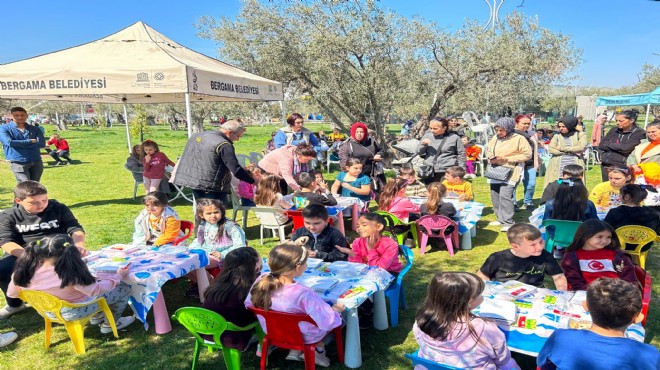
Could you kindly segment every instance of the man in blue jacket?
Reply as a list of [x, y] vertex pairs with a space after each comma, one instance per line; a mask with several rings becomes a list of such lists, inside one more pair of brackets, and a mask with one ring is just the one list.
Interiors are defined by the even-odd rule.
[[10, 167], [18, 183], [28, 180], [33, 180], [39, 182], [43, 171], [43, 163], [41, 158], [40, 149], [45, 147], [45, 140], [42, 131], [37, 127], [27, 124], [27, 111], [21, 107], [15, 107], [11, 109], [13, 121], [5, 125], [0, 125], [0, 141], [2, 142], [5, 159], [10, 163]]

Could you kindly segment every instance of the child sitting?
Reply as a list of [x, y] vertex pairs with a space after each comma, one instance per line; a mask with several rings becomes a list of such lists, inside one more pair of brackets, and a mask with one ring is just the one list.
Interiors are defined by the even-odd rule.
[[328, 224], [328, 211], [324, 206], [317, 204], [310, 204], [302, 210], [302, 214], [304, 222], [304, 227], [296, 229], [291, 238], [292, 241], [305, 240], [304, 246], [309, 250], [309, 257], [318, 258], [322, 259], [327, 262], [342, 261], [347, 260], [347, 255], [336, 248], [336, 246], [347, 247], [348, 245], [346, 238], [339, 230], [333, 227]]
[[399, 251], [397, 242], [391, 238], [383, 237], [382, 233], [386, 225], [386, 221], [381, 215], [373, 213], [367, 213], [361, 215], [358, 221], [358, 226], [357, 231], [360, 237], [354, 240], [351, 249], [347, 248], [336, 248], [349, 255], [348, 261], [362, 263], [372, 266], [377, 266], [387, 271], [396, 276], [402, 270], [403, 266], [398, 258]]
[[356, 158], [349, 158], [342, 172], [337, 175], [336, 180], [333, 184], [331, 190], [333, 194], [338, 194], [341, 186], [341, 195], [347, 197], [357, 197], [360, 201], [360, 209], [371, 200], [371, 178], [364, 174], [362, 174], [362, 168], [363, 166], [360, 160]]
[[565, 166], [562, 171], [563, 178], [548, 184], [543, 191], [542, 197], [539, 203], [544, 204], [554, 198], [557, 191], [565, 179], [573, 181], [579, 180], [584, 183], [583, 181], [584, 173], [584, 169], [581, 165], [571, 164]]
[[407, 198], [405, 196], [408, 180], [400, 179], [388, 178], [386, 184], [383, 188], [379, 200], [379, 210], [391, 213], [404, 222], [407, 222], [411, 215], [418, 217], [420, 212], [419, 206], [413, 203]]
[[241, 204], [243, 206], [253, 207], [256, 206], [254, 199], [255, 194], [258, 182], [261, 178], [262, 174], [261, 169], [257, 167], [253, 164], [250, 164], [244, 168], [252, 176], [255, 181], [253, 184], [248, 183], [242, 180], [240, 180], [238, 187], [238, 194], [240, 198]]
[[[261, 179], [257, 188], [254, 199], [257, 206], [262, 207], [274, 207], [281, 210], [286, 210], [291, 208], [292, 206], [283, 200], [283, 195], [280, 193], [281, 189], [280, 183], [281, 177], [274, 175], [264, 175]], [[278, 214], [277, 218], [281, 225], [287, 223], [289, 219], [286, 215]]]
[[[117, 330], [125, 328], [135, 320], [134, 316], [120, 317], [127, 306], [131, 290], [130, 286], [121, 281], [128, 276], [129, 270], [128, 266], [118, 269], [116, 273], [107, 273], [99, 272], [96, 277], [91, 274], [72, 238], [64, 234], [56, 234], [28, 244], [25, 248], [24, 252], [18, 259], [14, 270], [13, 279], [9, 284], [7, 296], [13, 298], [19, 298], [19, 292], [24, 289], [36, 290], [44, 292], [71, 303], [84, 303], [99, 297], [104, 297], [113, 314]], [[60, 312], [63, 318], [68, 321], [77, 320], [88, 316], [88, 312], [98, 310], [98, 302], [88, 306], [73, 308], [63, 307]], [[100, 333], [107, 334], [113, 332], [108, 320], [102, 312], [90, 318], [90, 324], [95, 325], [101, 324]]]
[[486, 285], [476, 275], [466, 272], [437, 272], [431, 281], [427, 291], [427, 295], [416, 315], [413, 333], [419, 347], [418, 357], [454, 367], [476, 369], [519, 369], [507, 346], [505, 336], [495, 323], [475, 316], [470, 312], [484, 301], [481, 295]]
[[315, 185], [316, 183], [316, 192], [319, 194], [324, 194], [329, 192], [329, 188], [324, 178], [323, 177], [323, 172], [322, 172], [318, 170], [311, 170], [313, 171], [309, 171], [309, 173], [314, 179]]
[[608, 174], [609, 181], [598, 184], [592, 190], [589, 199], [594, 202], [595, 206], [599, 209], [607, 209], [611, 207], [616, 207], [621, 204], [620, 193], [620, 189], [627, 183], [631, 181], [632, 173], [629, 168], [610, 168]]
[[438, 182], [434, 182], [428, 185], [428, 201], [420, 206], [420, 212], [422, 216], [427, 215], [442, 215], [451, 218], [456, 215], [456, 210], [453, 204], [443, 202], [443, 198], [445, 197], [447, 191], [446, 186]]
[[407, 180], [408, 184], [406, 188], [405, 197], [427, 197], [427, 190], [424, 184], [421, 183], [416, 177], [416, 172], [412, 166], [403, 166], [399, 171], [398, 179], [402, 179]]
[[[316, 325], [304, 322], [299, 324], [305, 343], [319, 343], [316, 348], [316, 364], [321, 366], [328, 367], [330, 362], [325, 353], [323, 340], [330, 331], [343, 323], [339, 313], [345, 310], [344, 306], [339, 303], [330, 306], [310, 288], [296, 282], [294, 278], [302, 275], [307, 267], [308, 252], [306, 248], [289, 243], [278, 245], [270, 251], [268, 258], [268, 265], [271, 272], [260, 276], [253, 285], [248, 296], [245, 301], [245, 306], [275, 311], [309, 315]], [[302, 351], [296, 350], [291, 350], [285, 359], [299, 361], [304, 361]], [[264, 318], [258, 316], [262, 328], [267, 332], [267, 328]]]
[[507, 232], [507, 237], [512, 249], [492, 253], [476, 274], [485, 281], [494, 281], [505, 282], [511, 280], [515, 280], [538, 287], [543, 287], [543, 282], [546, 274], [551, 276], [557, 290], [567, 290], [567, 281], [559, 265], [552, 255], [544, 249], [544, 243], [540, 230], [529, 224], [519, 223], [513, 225]]
[[559, 182], [555, 182], [557, 190], [554, 198], [549, 200], [545, 205], [545, 212], [543, 218], [544, 220], [548, 219], [572, 221], [585, 221], [591, 219], [597, 219], [598, 217], [595, 205], [592, 201], [588, 199], [588, 193], [581, 180], [577, 180], [564, 179]]
[[307, 172], [301, 172], [294, 176], [295, 181], [300, 187], [300, 189], [294, 192], [292, 198], [293, 203], [297, 210], [302, 210], [307, 206], [313, 204], [318, 204], [324, 206], [332, 206], [337, 205], [337, 201], [330, 193], [326, 187], [324, 192], [320, 194], [318, 192], [318, 186], [315, 178]]
[[470, 178], [476, 178], [474, 166], [474, 162], [479, 162], [481, 153], [481, 147], [477, 146], [474, 140], [471, 140], [466, 136], [461, 138], [464, 145], [466, 153], [466, 176]]
[[637, 286], [638, 280], [635, 273], [635, 269], [629, 257], [624, 253], [620, 251], [620, 245], [613, 228], [602, 220], [594, 219], [583, 222], [577, 229], [573, 242], [568, 246], [561, 263], [570, 290], [586, 290], [588, 285], [600, 277], [611, 278], [620, 278]]
[[[651, 186], [647, 185], [627, 184], [620, 189], [620, 193], [622, 205], [609, 210], [604, 220], [615, 230], [623, 226], [634, 225], [644, 226], [653, 230], [660, 236], [660, 213], [654, 208], [642, 206], [642, 202], [648, 195], [647, 188], [655, 193], [655, 189]], [[654, 242], [652, 242], [642, 248], [642, 252], [648, 250]]]
[[[203, 307], [218, 313], [227, 321], [241, 327], [248, 325], [256, 320], [255, 315], [245, 307], [244, 302], [254, 282], [261, 272], [262, 261], [256, 250], [250, 247], [246, 247], [230, 251], [225, 255], [223, 270], [212, 282], [204, 294], [205, 299]], [[233, 348], [242, 351], [246, 349], [254, 332], [254, 329], [246, 331], [235, 331], [227, 330], [219, 337], [223, 347]], [[213, 340], [212, 336], [208, 336], [207, 340]]]
[[660, 368], [660, 354], [654, 346], [626, 338], [625, 331], [630, 324], [642, 322], [642, 294], [630, 284], [620, 279], [605, 279], [601, 278], [592, 283], [587, 290], [585, 307], [590, 313], [593, 322], [590, 330], [566, 329], [557, 329], [546, 341], [537, 358], [537, 366], [542, 370], [569, 369], [591, 369], [608, 370], [631, 369], [648, 370]]
[[474, 197], [472, 189], [472, 184], [464, 179], [466, 172], [464, 169], [458, 166], [452, 166], [447, 169], [444, 180], [442, 184], [446, 186], [447, 190], [447, 198], [457, 198], [461, 201], [472, 201]]
[[180, 227], [181, 223], [178, 214], [172, 207], [168, 205], [168, 198], [165, 193], [156, 191], [148, 193], [143, 199], [143, 203], [145, 207], [134, 221], [135, 229], [132, 244], [141, 247], [152, 245], [158, 247], [172, 243], [181, 233]]

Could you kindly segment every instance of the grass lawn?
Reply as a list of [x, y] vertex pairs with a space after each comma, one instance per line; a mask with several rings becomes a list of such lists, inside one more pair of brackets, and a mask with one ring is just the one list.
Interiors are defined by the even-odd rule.
[[[134, 219], [142, 208], [140, 200], [132, 200], [133, 178], [123, 167], [127, 154], [124, 126], [109, 129], [74, 128], [60, 134], [69, 142], [75, 165], [54, 167], [50, 157], [43, 157], [46, 165], [42, 181], [49, 190], [49, 196], [69, 206], [87, 231], [87, 248], [93, 251], [109, 244], [130, 241]], [[0, 349], [0, 369], [110, 368], [183, 369], [190, 367], [194, 342], [188, 332], [177, 323], [173, 323], [174, 331], [165, 335], [156, 335], [153, 329], [153, 316], [149, 316], [150, 330], [146, 332], [138, 322], [121, 332], [118, 340], [100, 333], [97, 327], [88, 327], [85, 334], [87, 354], [76, 356], [64, 326], [54, 326], [51, 349], [45, 350], [43, 319], [32, 309], [0, 322], [0, 332], [17, 331], [20, 339], [10, 346]], [[411, 333], [415, 312], [425, 295], [428, 281], [436, 271], [476, 271], [489, 254], [509, 247], [505, 235], [486, 223], [494, 220], [488, 187], [484, 178], [478, 178], [473, 181], [477, 201], [487, 204], [471, 251], [458, 251], [452, 259], [445, 250], [431, 250], [421, 257], [415, 249], [415, 264], [405, 280], [408, 309], [401, 312], [399, 326], [385, 331], [361, 330], [363, 369], [395, 369], [410, 368], [410, 363], [402, 354], [416, 350], [416, 343]], [[171, 159], [180, 155], [186, 142], [186, 131], [171, 131], [163, 126], [153, 128], [150, 136]], [[238, 154], [262, 150], [275, 127], [251, 127], [236, 145]], [[200, 304], [183, 296], [187, 282], [167, 283], [163, 288], [170, 315], [179, 307]], [[656, 282], [647, 324], [646, 341], [660, 348], [660, 339], [655, 336], [660, 328], [658, 296], [660, 291]], [[0, 209], [12, 206], [15, 181], [6, 162], [0, 163]], [[259, 245], [259, 225], [251, 212], [246, 232], [249, 241], [264, 257], [276, 243], [271, 237], [264, 245]], [[208, 353], [203, 350], [198, 365], [199, 369], [224, 368], [221, 352]], [[269, 369], [303, 369], [305, 365], [284, 360], [285, 350], [270, 356]], [[192, 209], [189, 203], [179, 199], [172, 204], [183, 219], [192, 220]], [[660, 277], [660, 259], [655, 252], [650, 254], [646, 267], [655, 278]], [[252, 348], [242, 359], [244, 369], [258, 368], [258, 360]], [[590, 189], [600, 181], [600, 168], [596, 167], [588, 173], [587, 185]], [[513, 354], [524, 369], [535, 369], [534, 358]], [[516, 213], [516, 221], [525, 222], [529, 215], [529, 211]], [[543, 179], [538, 178], [536, 198], [541, 198]], [[333, 355], [331, 369], [344, 368]], [[55, 131], [54, 126], [46, 126], [47, 136]], [[326, 180], [332, 181], [337, 172], [326, 175]], [[309, 125], [313, 132], [319, 126]], [[0, 305], [5, 305], [4, 299], [0, 297]]]

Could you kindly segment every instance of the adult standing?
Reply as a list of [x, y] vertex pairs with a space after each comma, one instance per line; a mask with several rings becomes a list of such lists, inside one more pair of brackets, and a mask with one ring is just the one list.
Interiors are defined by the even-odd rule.
[[515, 133], [515, 120], [509, 116], [498, 119], [495, 125], [496, 136], [490, 140], [486, 154], [489, 161], [489, 165], [494, 167], [494, 170], [507, 175], [503, 178], [489, 177], [490, 168], [486, 173], [490, 187], [492, 204], [497, 220], [490, 223], [491, 226], [503, 226], [499, 231], [506, 232], [513, 225], [515, 190], [516, 184], [522, 179], [524, 171], [524, 163], [532, 157], [532, 149], [524, 137]]
[[582, 156], [587, 143], [586, 133], [580, 131], [577, 118], [569, 115], [561, 118], [558, 125], [560, 135], [554, 135], [548, 146], [548, 150], [551, 156], [545, 175], [544, 187], [562, 177], [563, 168], [567, 165], [576, 164], [584, 167], [584, 161]]
[[[635, 173], [645, 173], [649, 178], [653, 177], [654, 182], [660, 180], [659, 178], [660, 174], [656, 172], [660, 169], [660, 120], [655, 120], [646, 126], [646, 132], [648, 139], [637, 145], [627, 159], [627, 165], [632, 167]], [[657, 165], [647, 165], [654, 162]], [[651, 166], [655, 166], [657, 168], [651, 168]]]
[[600, 144], [602, 136], [604, 126], [607, 121], [607, 115], [601, 113], [596, 119], [593, 125], [592, 129], [591, 140], [591, 144], [594, 149], [598, 148]]
[[235, 120], [231, 120], [224, 123], [218, 131], [207, 131], [194, 134], [188, 141], [176, 169], [173, 182], [177, 185], [192, 188], [195, 198], [208, 198], [221, 200], [224, 204], [228, 206], [228, 196], [231, 191], [231, 184], [232, 174], [240, 180], [253, 184], [254, 180], [250, 174], [240, 166], [235, 154], [234, 143], [246, 132], [242, 124]]
[[361, 122], [356, 122], [351, 127], [350, 132], [351, 136], [345, 143], [341, 145], [339, 150], [340, 166], [343, 171], [349, 158], [353, 158], [357, 159], [363, 164], [362, 173], [372, 178], [373, 185], [371, 189], [378, 193], [385, 183], [384, 173], [377, 168], [376, 162], [380, 161], [384, 153], [374, 139], [369, 136], [367, 126]]
[[258, 166], [267, 173], [278, 176], [282, 178], [281, 185], [282, 194], [287, 194], [287, 186], [294, 190], [299, 190], [300, 186], [295, 181], [294, 176], [299, 173], [308, 171], [307, 165], [311, 160], [315, 159], [317, 154], [310, 144], [301, 143], [296, 146], [291, 145], [287, 145], [277, 149], [269, 153], [259, 161]]
[[277, 132], [273, 139], [276, 148], [280, 148], [286, 145], [291, 145], [295, 146], [301, 143], [310, 144], [315, 148], [320, 147], [320, 143], [316, 136], [307, 128], [303, 127], [304, 121], [303, 117], [298, 113], [292, 113], [287, 119], [287, 125], [279, 130]]
[[85, 231], [67, 206], [54, 200], [49, 200], [47, 190], [43, 185], [35, 181], [25, 181], [16, 185], [14, 190], [15, 206], [0, 213], [0, 259], [0, 288], [6, 297], [7, 305], [0, 310], [0, 319], [4, 319], [25, 309], [23, 302], [19, 299], [6, 296], [7, 289], [10, 282], [16, 261], [24, 252], [24, 248], [28, 243], [40, 240], [44, 237], [56, 234], [67, 234], [71, 236], [75, 245], [84, 256], [87, 252], [85, 246]]
[[617, 167], [621, 168], [626, 167], [628, 157], [633, 151], [636, 146], [640, 144], [645, 137], [645, 131], [636, 125], [636, 121], [638, 113], [634, 110], [627, 110], [616, 115], [616, 127], [612, 128], [601, 141], [598, 148], [601, 152], [601, 166], [602, 182], [609, 181], [608, 174], [608, 168], [613, 167]]
[[532, 137], [529, 133], [532, 121], [528, 115], [520, 114], [515, 117], [516, 126], [514, 132], [522, 136], [526, 139], [532, 150], [532, 156], [529, 160], [525, 161], [524, 175], [522, 183], [524, 195], [523, 200], [523, 205], [519, 208], [523, 210], [533, 206], [533, 198], [535, 190], [537, 170], [539, 165], [538, 158], [538, 147], [536, 135]]
[[427, 184], [434, 182], [440, 182], [444, 176], [447, 169], [453, 166], [459, 166], [466, 169], [466, 158], [465, 149], [460, 136], [454, 132], [450, 132], [449, 122], [446, 118], [435, 117], [430, 120], [428, 132], [424, 134], [418, 147], [417, 153], [424, 159], [424, 164], [433, 166], [434, 170], [434, 176], [423, 180]]
[[27, 123], [27, 111], [21, 107], [13, 107], [10, 111], [14, 121], [0, 127], [0, 141], [2, 142], [5, 158], [10, 164], [10, 168], [16, 179], [17, 183], [28, 180], [40, 181], [43, 171], [43, 163], [41, 157], [40, 149], [45, 147], [45, 139], [42, 131], [38, 128]]

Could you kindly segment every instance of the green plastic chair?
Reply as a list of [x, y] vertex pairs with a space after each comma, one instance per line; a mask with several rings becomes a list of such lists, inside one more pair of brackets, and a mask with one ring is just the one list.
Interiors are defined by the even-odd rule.
[[[396, 239], [399, 245], [404, 245], [406, 235], [410, 232], [412, 233], [415, 248], [419, 246], [418, 239], [417, 230], [417, 226], [415, 222], [404, 222], [395, 215], [391, 213], [384, 211], [375, 211], [374, 213], [378, 214], [384, 217], [386, 222], [386, 227], [384, 231], [383, 230], [383, 235], [388, 235]], [[403, 232], [397, 232], [396, 226], [402, 226], [408, 228]]]
[[[546, 227], [546, 243], [545, 248], [548, 252], [552, 253], [554, 245], [565, 247], [572, 243], [577, 229], [583, 222], [577, 221], [571, 221], [547, 219], [542, 221], [542, 225]], [[548, 227], [554, 227], [554, 236], [551, 237], [547, 231]]]
[[[263, 339], [264, 335], [258, 320], [244, 327], [239, 327], [227, 321], [219, 314], [213, 311], [198, 307], [184, 307], [177, 310], [172, 317], [180, 323], [193, 334], [196, 340], [192, 364], [192, 369], [194, 370], [196, 366], [201, 346], [207, 346], [209, 354], [215, 349], [222, 349], [223, 355], [227, 369], [232, 370], [240, 370], [241, 366], [240, 361], [241, 351], [231, 348], [223, 347], [220, 340], [221, 335], [226, 331], [247, 331], [252, 329], [256, 329], [256, 333], [261, 343]], [[214, 343], [207, 342], [200, 335], [213, 335]]]

